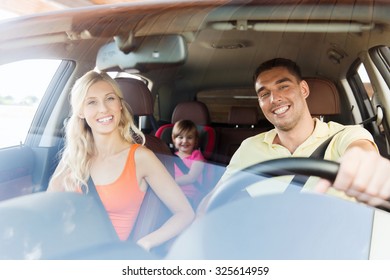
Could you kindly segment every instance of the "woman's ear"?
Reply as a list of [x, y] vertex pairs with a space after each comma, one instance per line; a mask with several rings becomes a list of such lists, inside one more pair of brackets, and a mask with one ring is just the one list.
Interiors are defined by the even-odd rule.
[[304, 80], [303, 79], [300, 83], [300, 87], [301, 91], [302, 94], [305, 99], [309, 96], [310, 92], [309, 86], [308, 85], [306, 81]]

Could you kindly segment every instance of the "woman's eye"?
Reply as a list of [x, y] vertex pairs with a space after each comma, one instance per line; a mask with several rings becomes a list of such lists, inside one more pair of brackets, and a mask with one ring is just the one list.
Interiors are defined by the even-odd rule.
[[87, 105], [95, 105], [97, 102], [93, 100], [91, 100], [87, 102]]

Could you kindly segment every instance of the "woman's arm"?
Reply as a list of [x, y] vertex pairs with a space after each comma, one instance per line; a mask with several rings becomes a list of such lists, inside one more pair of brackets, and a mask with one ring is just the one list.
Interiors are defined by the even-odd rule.
[[61, 160], [55, 170], [49, 182], [47, 190], [48, 192], [52, 192], [55, 191], [60, 192], [65, 191], [63, 183], [64, 177], [65, 176], [58, 176], [59, 170], [61, 170], [63, 168], [63, 164], [62, 160]]
[[182, 232], [194, 219], [194, 211], [180, 188], [161, 162], [154, 154], [152, 151], [144, 147], [140, 147], [135, 154], [137, 178], [146, 180], [150, 186], [165, 205], [169, 208], [173, 215], [160, 228], [137, 241], [138, 244], [147, 250], [162, 244]]

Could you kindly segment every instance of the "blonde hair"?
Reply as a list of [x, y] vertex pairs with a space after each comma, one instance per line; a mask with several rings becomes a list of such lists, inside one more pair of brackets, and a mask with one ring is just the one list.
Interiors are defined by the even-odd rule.
[[119, 127], [120, 133], [125, 140], [130, 143], [136, 143], [145, 144], [145, 136], [137, 127], [134, 122], [133, 117], [129, 112], [128, 105], [123, 99], [123, 95], [117, 83], [107, 73], [103, 72], [99, 73], [95, 71], [89, 71], [76, 81], [72, 89], [70, 101], [71, 103], [72, 113], [66, 125], [65, 130], [66, 141], [62, 154], [62, 164], [60, 168], [52, 178], [63, 178], [63, 183], [65, 191], [77, 191], [83, 186], [88, 190], [87, 182], [90, 175], [91, 159], [95, 151], [95, 144], [91, 129], [84, 118], [79, 117], [83, 107], [84, 100], [89, 89], [92, 85], [100, 81], [105, 81], [111, 85], [116, 95], [120, 98], [122, 105], [122, 112]]

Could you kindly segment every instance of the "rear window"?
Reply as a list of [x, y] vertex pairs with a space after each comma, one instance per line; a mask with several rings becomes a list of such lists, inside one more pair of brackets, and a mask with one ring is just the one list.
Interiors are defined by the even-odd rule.
[[230, 109], [233, 106], [250, 107], [254, 107], [258, 108], [260, 119], [264, 119], [264, 116], [259, 107], [258, 100], [257, 96], [253, 88], [241, 88], [237, 89], [230, 89], [208, 90], [202, 91], [197, 94], [197, 100], [205, 103], [209, 110], [212, 123], [227, 123]]

